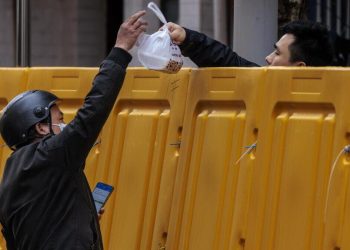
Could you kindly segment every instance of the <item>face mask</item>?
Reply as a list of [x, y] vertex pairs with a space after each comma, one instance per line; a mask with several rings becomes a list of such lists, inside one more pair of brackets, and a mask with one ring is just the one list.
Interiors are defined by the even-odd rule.
[[50, 124], [53, 126], [58, 126], [61, 132], [63, 131], [63, 129], [68, 125], [64, 123], [59, 123], [57, 124]]

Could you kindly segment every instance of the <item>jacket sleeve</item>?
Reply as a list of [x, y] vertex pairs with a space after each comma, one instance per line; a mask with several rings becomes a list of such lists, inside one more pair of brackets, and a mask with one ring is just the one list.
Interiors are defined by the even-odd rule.
[[49, 152], [55, 152], [55, 149], [64, 150], [65, 163], [68, 167], [73, 166], [82, 167], [89, 152], [97, 138], [112, 109], [123, 83], [127, 66], [131, 59], [130, 54], [123, 50], [118, 48], [113, 48], [109, 55], [101, 64], [100, 69], [93, 82], [93, 85], [86, 97], [83, 105], [78, 111], [75, 117], [64, 129], [60, 134], [48, 138], [45, 143]]
[[16, 249], [15, 244], [15, 239], [14, 241], [13, 235], [9, 234], [7, 230], [4, 229], [6, 228], [2, 228], [1, 231], [6, 241], [6, 246], [7, 250], [14, 250]]
[[227, 46], [215, 40], [208, 37], [204, 34], [185, 28], [186, 33], [186, 37], [184, 41], [180, 46], [183, 55], [189, 58], [200, 67], [230, 67], [228, 66], [237, 67], [259, 67], [259, 65], [255, 63], [249, 61], [241, 57]]

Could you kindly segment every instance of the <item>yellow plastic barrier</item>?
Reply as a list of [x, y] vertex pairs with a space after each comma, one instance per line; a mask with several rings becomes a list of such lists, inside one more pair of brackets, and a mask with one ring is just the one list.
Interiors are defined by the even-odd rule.
[[245, 146], [253, 144], [257, 139], [257, 123], [259, 104], [258, 94], [264, 71], [260, 69], [207, 69], [193, 71], [191, 78], [185, 116], [183, 137], [181, 146], [175, 194], [172, 211], [169, 238], [166, 249], [238, 249], [237, 244], [230, 244], [230, 238], [244, 237], [246, 226], [246, 211], [249, 205], [249, 198], [246, 194], [250, 191], [250, 177], [255, 160], [254, 151], [239, 161], [240, 156], [246, 151]]
[[349, 159], [342, 156], [338, 163], [330, 188], [327, 213], [325, 214], [327, 188], [330, 174], [330, 168], [338, 153], [349, 141], [350, 117], [348, 108], [350, 88], [350, 70], [333, 68], [325, 69], [285, 69], [268, 69], [265, 80], [264, 89], [260, 94], [264, 99], [262, 110], [256, 156], [259, 163], [254, 170], [251, 197], [255, 204], [248, 212], [248, 228], [246, 245], [245, 249], [281, 249], [285, 250], [306, 249], [349, 249], [349, 238], [345, 229], [349, 229], [349, 213], [345, 208], [349, 202], [348, 189], [348, 173]]
[[[182, 124], [190, 70], [183, 70], [177, 74], [170, 75], [139, 69], [129, 69], [124, 84], [116, 105], [103, 130], [100, 140], [88, 157], [85, 171], [92, 188], [97, 181], [104, 181], [116, 187], [115, 191], [108, 202], [101, 224], [105, 247], [111, 249], [131, 249], [138, 245], [145, 249], [157, 247], [166, 241], [165, 231], [167, 230], [177, 163]], [[55, 94], [61, 99], [60, 106], [67, 122], [73, 118], [76, 111], [80, 107], [87, 92], [91, 86], [91, 82], [98, 69], [70, 68], [30, 68], [26, 89], [40, 89], [47, 90]], [[130, 220], [127, 227], [123, 224]]]
[[107, 154], [101, 155], [97, 175], [100, 179], [112, 184], [116, 187], [102, 220], [104, 224], [102, 228], [106, 248], [113, 249], [158, 249], [165, 245], [169, 219], [179, 152], [179, 142], [181, 134], [187, 89], [190, 70], [181, 70], [178, 74], [172, 75], [141, 69], [130, 69], [127, 74], [124, 85], [112, 115], [102, 134], [101, 151], [105, 150]]
[[[10, 100], [18, 94], [24, 91], [26, 86], [27, 81], [28, 73], [27, 69], [21, 68], [23, 69], [2, 68], [0, 71], [0, 111], [7, 105]], [[0, 135], [0, 176], [2, 175], [4, 166], [7, 158], [12, 151], [6, 147], [3, 140]]]
[[[2, 68], [0, 71], [0, 112], [4, 108], [13, 97], [20, 93], [24, 91], [26, 86], [27, 80], [27, 69], [22, 69]], [[3, 140], [0, 135], [0, 180], [2, 175], [6, 161], [11, 152], [11, 150], [6, 147]], [[0, 250], [5, 249], [5, 243], [0, 232]], [[1, 224], [0, 227], [1, 229]]]
[[[203, 250], [212, 249], [279, 250], [310, 249], [323, 250], [350, 249], [350, 191], [349, 178], [350, 155], [341, 152], [350, 142], [350, 113], [348, 95], [350, 91], [350, 70], [345, 68], [267, 68], [245, 69], [231, 68], [190, 70], [185, 69], [174, 75], [134, 68], [127, 70], [125, 82], [112, 113], [102, 131], [98, 142], [88, 157], [85, 171], [92, 188], [98, 180], [115, 186], [115, 190], [108, 203], [101, 224], [105, 248], [110, 250], [125, 249], [170, 249], [175, 250], [198, 249]], [[98, 68], [31, 68], [27, 69], [0, 69], [0, 110], [16, 95], [26, 89], [44, 89], [58, 95], [67, 122], [71, 120], [91, 86]], [[6, 147], [0, 147], [0, 176], [10, 151]], [[5, 241], [0, 236], [0, 250], [5, 248]], [[339, 154], [331, 179], [331, 167]]]

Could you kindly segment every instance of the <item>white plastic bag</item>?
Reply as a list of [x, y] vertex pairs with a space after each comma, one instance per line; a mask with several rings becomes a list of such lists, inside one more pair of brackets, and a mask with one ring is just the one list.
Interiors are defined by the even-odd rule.
[[181, 52], [178, 46], [172, 42], [169, 33], [167, 26], [167, 22], [164, 16], [156, 4], [150, 2], [147, 7], [152, 10], [159, 19], [164, 24], [163, 29], [150, 35], [144, 34], [140, 35], [137, 43], [138, 45], [138, 57], [143, 66], [150, 69], [155, 70], [163, 71], [169, 73], [175, 73], [179, 71], [182, 67], [183, 63]]

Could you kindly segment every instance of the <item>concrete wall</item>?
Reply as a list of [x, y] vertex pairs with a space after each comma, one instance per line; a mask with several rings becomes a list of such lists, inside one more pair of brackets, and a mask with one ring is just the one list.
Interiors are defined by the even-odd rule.
[[78, 43], [77, 64], [81, 66], [98, 66], [104, 58], [106, 54], [106, 9], [105, 1], [97, 0], [78, 0], [78, 34], [77, 38]]
[[13, 1], [6, 0], [2, 0], [0, 3], [0, 67], [7, 67], [15, 65], [15, 12], [13, 8]]
[[262, 65], [265, 65], [265, 57], [274, 50], [273, 45], [277, 41], [278, 21], [278, 0], [235, 0], [234, 5], [234, 27], [233, 48], [238, 54], [247, 59]]
[[214, 0], [213, 3], [213, 27], [214, 37], [215, 39], [224, 43], [227, 43], [227, 35], [228, 35], [226, 30], [228, 25], [227, 20], [226, 11], [227, 6], [226, 5], [226, 1], [224, 0]]
[[32, 1], [31, 10], [31, 66], [98, 66], [105, 55], [105, 25], [106, 21], [105, 16], [105, 6], [103, 1], [95, 0], [38, 0]]
[[63, 0], [59, 1], [51, 0], [38, 0], [32, 1], [31, 8], [30, 42], [31, 44], [31, 66], [52, 66], [77, 65], [77, 54], [76, 50], [78, 45], [77, 40], [78, 16], [77, 12], [78, 0]]
[[[31, 21], [30, 28], [30, 36], [31, 66], [97, 66], [105, 56], [106, 52], [106, 27], [105, 5], [104, 1], [96, 0], [37, 0], [31, 1], [30, 16]], [[15, 1], [5, 0], [0, 2], [0, 66], [15, 66]]]
[[[31, 2], [31, 66], [97, 66], [106, 54], [106, 2], [99, 0], [36, 0]], [[272, 50], [277, 38], [277, 14], [278, 4], [277, 0], [235, 0], [234, 23], [234, 35], [233, 40], [234, 48], [240, 55], [263, 65], [265, 56]], [[226, 0], [179, 0], [179, 24], [192, 29], [200, 31], [224, 43], [227, 43], [227, 31]], [[15, 13], [13, 0], [2, 0], [0, 4], [0, 66], [14, 66], [15, 50]], [[146, 8], [148, 0], [130, 0], [123, 3], [124, 19], [138, 10]], [[154, 33], [160, 26], [160, 22], [150, 11], [145, 17], [149, 23], [148, 33]], [[139, 66], [135, 50], [131, 52], [134, 56], [131, 66]], [[190, 61], [186, 60], [186, 66], [195, 66]], [[156, 4], [160, 5], [160, 0], [154, 0]]]

